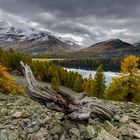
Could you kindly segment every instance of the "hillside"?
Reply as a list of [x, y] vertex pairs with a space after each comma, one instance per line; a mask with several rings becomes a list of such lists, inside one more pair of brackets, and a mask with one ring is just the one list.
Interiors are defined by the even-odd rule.
[[15, 48], [16, 50], [28, 53], [48, 52], [54, 51], [57, 52], [57, 51], [74, 50], [79, 48], [79, 46], [75, 43], [71, 41], [64, 41], [61, 39], [53, 35], [52, 34], [52, 33], [44, 31], [37, 31], [33, 29], [19, 29], [21, 28], [11, 26], [11, 25], [4, 20], [0, 20], [0, 46], [4, 48], [5, 49], [11, 48]]
[[136, 47], [140, 47], [140, 42], [137, 42], [132, 44]]
[[72, 50], [74, 49], [67, 44], [54, 37], [55, 36], [48, 35], [48, 40], [39, 41], [35, 41], [34, 39], [30, 41], [25, 40], [25, 41], [18, 43], [10, 45], [11, 48], [15, 48], [16, 50], [21, 51], [26, 53], [30, 53], [34, 54], [32, 53], [48, 52], [54, 52], [68, 50]]
[[130, 55], [135, 55], [140, 56], [140, 47], [132, 45], [132, 44], [125, 42], [119, 39], [112, 39], [105, 41], [94, 44], [87, 48], [82, 49], [80, 50], [70, 51], [64, 52], [64, 51], [57, 53], [57, 54], [53, 52], [51, 53], [44, 53], [40, 55], [37, 56], [39, 57], [56, 58], [96, 58], [108, 58], [112, 57], [121, 58]]
[[[1, 114], [0, 121], [1, 125], [0, 136], [1, 140], [31, 140], [29, 139], [36, 140], [52, 139], [59, 140], [78, 140], [76, 139], [85, 140], [90, 140], [94, 139], [99, 140], [107, 140], [132, 139], [130, 140], [140, 139], [140, 105], [128, 102], [120, 102], [108, 101], [102, 100], [102, 102], [113, 107], [116, 112], [115, 116], [110, 120], [102, 120], [94, 116], [93, 116], [86, 121], [81, 121], [81, 122], [68, 119], [64, 114], [59, 112], [53, 111], [42, 105], [38, 103], [33, 100], [26, 94], [22, 96], [16, 95], [5, 95], [0, 92], [0, 106], [1, 106], [0, 110]], [[25, 81], [23, 77], [14, 76], [19, 84], [25, 86]], [[41, 86], [49, 86], [48, 84], [40, 82]], [[76, 93], [71, 95], [71, 96], [75, 96]]]
[[140, 105], [130, 103], [116, 102], [105, 102], [114, 106], [117, 111], [117, 113], [111, 121], [103, 121], [98, 118], [91, 118], [86, 122], [78, 122], [70, 120], [63, 114], [50, 110], [43, 106], [38, 103], [31, 100], [29, 96], [21, 96], [5, 95], [0, 93], [0, 107], [1, 105], [0, 112], [1, 110], [0, 117], [0, 139], [3, 140], [31, 140], [29, 139], [36, 140], [54, 139], [57, 140], [78, 140], [76, 139], [85, 140], [95, 139], [98, 140], [115, 140], [124, 139], [128, 140], [129, 139], [133, 140], [136, 139], [140, 139]]
[[[11, 95], [11, 91], [6, 92], [3, 94], [1, 89], [0, 96], [0, 140], [42, 140], [46, 139], [55, 140], [90, 140], [94, 139], [99, 140], [120, 140], [118, 139], [127, 140], [132, 139], [130, 140], [140, 139], [140, 105], [128, 102], [117, 102], [98, 99], [94, 97], [89, 98], [75, 92], [72, 92], [66, 88], [58, 92], [57, 92], [56, 88], [51, 89], [50, 85], [40, 81], [41, 89], [37, 84], [31, 74], [28, 66], [24, 66], [22, 62], [22, 66], [27, 69], [25, 69], [26, 77], [26, 81], [23, 76], [15, 76], [17, 81], [18, 85], [26, 86], [27, 92], [23, 95]], [[78, 118], [72, 120], [68, 115], [70, 107], [82, 114], [84, 113], [88, 114], [85, 109], [88, 107], [88, 111], [91, 108], [93, 112], [86, 120], [77, 120]], [[108, 109], [112, 109], [113, 113], [110, 118], [105, 118], [100, 114], [108, 115]], [[139, 81], [137, 78], [135, 83], [132, 90], [138, 93], [138, 90], [135, 86], [139, 85]], [[126, 87], [126, 90], [123, 90], [122, 86], [123, 95], [127, 96], [124, 91], [132, 89]], [[59, 105], [61, 105], [60, 107], [66, 107], [64, 111], [64, 109], [60, 111]], [[129, 86], [128, 84], [123, 81], [123, 85]], [[74, 105], [78, 103], [78, 110]], [[59, 112], [51, 111], [57, 109], [59, 110]], [[83, 100], [85, 102], [80, 103], [79, 100]], [[83, 106], [83, 112], [79, 111]], [[92, 100], [95, 100], [94, 104], [92, 104]], [[42, 69], [43, 71], [47, 71], [47, 69]], [[72, 79], [72, 76], [66, 76]], [[44, 96], [40, 97], [38, 93]], [[38, 68], [42, 68], [40, 64]], [[79, 86], [79, 82], [73, 82], [78, 84]], [[139, 98], [138, 94], [135, 98]], [[44, 101], [43, 97], [47, 97]], [[68, 101], [69, 105], [64, 101]], [[28, 81], [33, 80], [33, 83]], [[116, 92], [120, 93], [117, 89]], [[41, 72], [38, 72], [41, 76]], [[64, 71], [62, 75], [65, 75]], [[57, 98], [51, 98], [55, 96]], [[73, 83], [72, 81], [68, 84]], [[102, 104], [100, 107], [100, 102]], [[65, 110], [68, 112], [66, 114]], [[26, 70], [29, 70], [28, 73]], [[49, 97], [49, 100], [46, 99]], [[52, 107], [56, 107], [55, 109]], [[100, 113], [99, 108], [101, 111]], [[9, 81], [6, 82], [9, 83]]]
[[108, 51], [106, 50], [110, 51], [108, 50], [113, 51], [120, 50], [129, 49], [133, 49], [134, 47], [134, 46], [126, 42], [121, 41], [123, 40], [117, 39], [112, 39], [108, 40], [94, 44], [89, 47], [83, 50], [92, 51], [93, 49], [93, 51], [97, 50], [95, 51]]

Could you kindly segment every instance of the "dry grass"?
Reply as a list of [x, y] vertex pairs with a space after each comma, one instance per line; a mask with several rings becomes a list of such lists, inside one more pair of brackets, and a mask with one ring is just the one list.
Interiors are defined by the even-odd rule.
[[49, 58], [51, 59], [45, 58], [32, 58], [33, 61], [46, 61], [50, 62], [48, 61], [59, 60], [63, 60], [65, 59], [55, 58]]

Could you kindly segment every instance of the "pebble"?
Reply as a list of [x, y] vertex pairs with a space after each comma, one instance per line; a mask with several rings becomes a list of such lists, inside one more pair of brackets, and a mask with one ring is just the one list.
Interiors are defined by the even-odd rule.
[[77, 136], [78, 138], [80, 135], [80, 133], [78, 129], [73, 127], [74, 128], [71, 128], [69, 132]]
[[129, 116], [127, 115], [123, 115], [120, 119], [120, 123], [128, 123], [129, 119]]
[[140, 138], [140, 131], [135, 131], [134, 133], [134, 137], [138, 138], [139, 140]]
[[15, 118], [20, 118], [22, 114], [20, 111], [17, 111], [11, 116]]

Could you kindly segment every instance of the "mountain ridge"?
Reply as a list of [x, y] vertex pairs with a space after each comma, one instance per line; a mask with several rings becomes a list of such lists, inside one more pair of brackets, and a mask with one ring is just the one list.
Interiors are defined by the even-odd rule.
[[118, 39], [110, 39], [105, 41], [99, 42], [90, 46], [90, 47], [79, 50], [67, 52], [59, 52], [59, 54], [53, 53], [46, 54], [48, 53], [45, 53], [38, 56], [40, 57], [57, 58], [109, 58], [113, 57], [117, 58], [121, 58], [125, 57], [129, 55], [133, 55], [140, 56], [140, 47], [138, 47], [129, 43], [123, 41], [117, 38]]
[[71, 41], [67, 42], [63, 42], [65, 41], [59, 39], [59, 37], [57, 37], [48, 32], [44, 31], [37, 31], [33, 29], [27, 30], [25, 30], [18, 28], [12, 26], [4, 20], [0, 20], [0, 45], [4, 47], [3, 48], [7, 49], [10, 48], [14, 48], [20, 51], [31, 53], [35, 52], [35, 53], [43, 51], [55, 51], [74, 50], [79, 48], [79, 47], [76, 43]]
[[140, 41], [136, 42], [132, 44], [136, 47], [140, 47]]
[[122, 40], [118, 38], [115, 38], [96, 43], [86, 48], [84, 48], [80, 47], [77, 43], [72, 40], [70, 40], [60, 37], [58, 37], [49, 32], [43, 31], [38, 31], [34, 29], [32, 29], [26, 30], [14, 27], [9, 24], [4, 20], [0, 20], [0, 46], [4, 48], [5, 49], [13, 48], [19, 51], [31, 54], [36, 57], [41, 56], [46, 57], [60, 58], [58, 57], [65, 58], [84, 58], [105, 57], [121, 57], [129, 55], [136, 55], [140, 56], [140, 42], [138, 42], [131, 44]]
[[123, 49], [124, 47], [124, 49], [128, 48], [132, 48], [135, 47], [131, 44], [123, 41], [118, 38], [114, 39], [110, 39], [105, 41], [99, 42], [88, 47], [89, 48], [83, 49], [86, 50], [98, 50], [96, 51], [101, 50], [112, 50], [115, 49], [113, 50]]

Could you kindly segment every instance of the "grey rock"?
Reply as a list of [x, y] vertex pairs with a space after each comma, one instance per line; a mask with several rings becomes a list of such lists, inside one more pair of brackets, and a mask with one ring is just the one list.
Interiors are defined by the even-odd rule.
[[72, 135], [71, 140], [77, 140], [79, 138], [75, 135]]
[[55, 134], [61, 134], [62, 132], [62, 127], [58, 125], [56, 126], [55, 126], [50, 130], [50, 134], [54, 135]]
[[43, 118], [44, 122], [46, 122], [51, 118], [49, 116], [45, 116], [44, 120]]
[[8, 135], [8, 139], [10, 140], [14, 140], [19, 139], [19, 133], [17, 132], [10, 132]]
[[62, 113], [57, 112], [50, 110], [36, 102], [32, 100], [27, 96], [21, 96], [5, 95], [1, 94], [0, 99], [0, 140], [38, 140], [93, 140], [117, 140], [118, 138], [122, 140], [136, 139], [140, 139], [140, 105], [131, 103], [115, 102], [111, 101], [106, 101], [107, 104], [108, 102], [113, 106], [116, 111], [116, 115], [112, 119], [108, 121], [104, 121], [99, 118], [91, 118], [86, 122], [77, 122], [69, 119]]
[[120, 123], [128, 123], [129, 119], [129, 116], [127, 115], [123, 115], [120, 119]]
[[7, 115], [8, 114], [8, 110], [5, 108], [1, 108], [1, 112], [0, 110], [1, 114]]
[[53, 117], [56, 119], [60, 119], [58, 120], [62, 119], [63, 115], [64, 117], [64, 114], [59, 112], [55, 112], [55, 116]]
[[113, 135], [116, 137], [120, 136], [119, 135], [119, 133], [118, 129], [113, 126], [114, 125], [109, 122], [110, 121], [105, 121], [104, 126], [104, 127], [107, 132], [111, 132], [109, 133]]
[[30, 113], [25, 110], [23, 111], [17, 111], [12, 114], [12, 117], [15, 118], [26, 118], [30, 117]]
[[124, 127], [120, 129], [121, 134], [124, 136], [128, 136], [129, 134], [129, 130], [128, 132], [127, 128]]
[[13, 132], [9, 130], [4, 130], [0, 132], [0, 140], [15, 140], [19, 138], [19, 133], [15, 131], [16, 132]]
[[66, 140], [65, 135], [65, 133], [64, 133], [60, 136], [60, 140]]
[[24, 110], [21, 115], [22, 118], [27, 118], [31, 116], [31, 115], [28, 111]]
[[120, 119], [120, 115], [116, 115], [118, 114], [114, 115], [114, 119], [117, 121], [121, 120]]
[[79, 124], [78, 127], [81, 135], [86, 139], [91, 139], [92, 137], [89, 133], [86, 126], [85, 126], [81, 124]]
[[135, 122], [139, 124], [140, 124], [140, 118], [137, 118]]
[[80, 135], [80, 133], [78, 129], [74, 127], [72, 128], [71, 128], [69, 132], [77, 136], [78, 138]]
[[68, 132], [70, 129], [74, 127], [77, 128], [77, 126], [76, 126], [74, 121], [66, 120], [63, 122], [63, 125], [64, 129]]
[[140, 131], [135, 131], [134, 133], [134, 137], [138, 139], [140, 139]]
[[6, 127], [2, 124], [0, 124], [0, 129], [4, 129]]
[[48, 136], [48, 131], [44, 129], [42, 130], [41, 130], [33, 135], [32, 138], [32, 140], [47, 140], [45, 139], [50, 136]]
[[8, 137], [6, 132], [0, 132], [0, 139], [3, 140], [8, 140]]
[[101, 132], [99, 132], [97, 137], [96, 140], [119, 140], [119, 139], [110, 134], [103, 129], [102, 128]]
[[90, 137], [93, 138], [95, 134], [95, 132], [94, 128], [90, 125], [87, 126], [87, 130], [88, 132]]
[[59, 140], [59, 135], [57, 134], [53, 136], [53, 140]]
[[0, 92], [0, 100], [2, 101], [6, 101], [7, 99], [5, 95]]
[[20, 118], [22, 114], [20, 111], [17, 111], [11, 116], [15, 118]]

